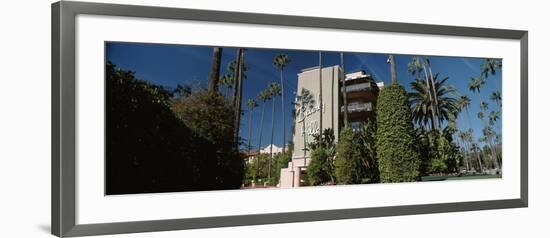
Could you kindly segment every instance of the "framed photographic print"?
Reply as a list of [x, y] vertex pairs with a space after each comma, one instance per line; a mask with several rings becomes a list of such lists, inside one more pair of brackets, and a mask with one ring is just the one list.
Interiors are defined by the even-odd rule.
[[343, 219], [523, 207], [527, 207], [527, 126], [528, 40], [526, 31], [246, 13], [63, 1], [52, 4], [52, 234], [62, 237]]

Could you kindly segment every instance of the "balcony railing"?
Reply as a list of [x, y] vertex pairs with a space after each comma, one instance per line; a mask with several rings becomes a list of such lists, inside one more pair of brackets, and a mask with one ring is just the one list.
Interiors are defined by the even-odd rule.
[[[373, 104], [370, 102], [366, 102], [368, 103], [356, 103], [348, 104], [348, 113], [359, 112], [364, 112], [373, 111], [374, 109]], [[341, 106], [341, 112], [344, 112], [344, 106]]]
[[345, 89], [346, 92], [354, 92], [363, 91], [367, 91], [372, 89], [372, 86], [370, 82], [366, 82], [366, 83], [355, 84], [351, 85], [346, 85], [346, 87], [344, 88], [342, 88], [342, 93]]

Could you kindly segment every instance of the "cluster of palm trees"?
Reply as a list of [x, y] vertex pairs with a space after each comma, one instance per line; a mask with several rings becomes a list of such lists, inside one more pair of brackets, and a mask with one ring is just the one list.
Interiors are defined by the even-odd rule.
[[[410, 92], [411, 109], [413, 114], [412, 117], [414, 122], [428, 130], [433, 131], [437, 131], [441, 130], [445, 122], [447, 127], [458, 133], [452, 136], [462, 143], [460, 143], [464, 154], [464, 164], [468, 172], [473, 166], [470, 158], [475, 158], [478, 164], [478, 168], [480, 172], [484, 170], [478, 149], [480, 149], [473, 132], [471, 118], [470, 119], [471, 98], [466, 95], [460, 95], [453, 86], [446, 84], [448, 76], [440, 80], [438, 72], [434, 74], [428, 57], [415, 56], [408, 65], [408, 71], [416, 78], [411, 84], [412, 92]], [[489, 108], [488, 103], [484, 100], [481, 90], [485, 85], [488, 77], [495, 74], [502, 66], [501, 61], [497, 59], [486, 59], [481, 66], [481, 72], [479, 76], [471, 78], [468, 87], [470, 92], [479, 97], [480, 104], [477, 116], [484, 124], [483, 137], [478, 140], [487, 144], [491, 152], [491, 159], [494, 164], [494, 168], [501, 169], [497, 158], [498, 154], [497, 147], [499, 136], [491, 127], [497, 125], [500, 118], [500, 111], [491, 111], [486, 118]], [[460, 115], [464, 110], [467, 114], [468, 126], [466, 130], [462, 131], [458, 131], [456, 127], [456, 122]], [[501, 108], [501, 96], [499, 91], [496, 91], [491, 94], [491, 99]]]
[[491, 94], [491, 98], [498, 106], [500, 110], [489, 112], [487, 119], [485, 119], [489, 109], [488, 105], [480, 90], [485, 86], [486, 82], [490, 76], [494, 76], [498, 70], [501, 70], [502, 66], [502, 61], [498, 59], [486, 59], [484, 63], [481, 66], [481, 74], [476, 77], [472, 77], [468, 86], [470, 91], [478, 95], [480, 103], [480, 110], [477, 116], [484, 124], [483, 135], [478, 141], [487, 143], [489, 147], [491, 160], [494, 168], [501, 169], [501, 166], [499, 162], [499, 154], [497, 150], [498, 139], [500, 136], [493, 129], [494, 126], [500, 118], [501, 98], [500, 92], [496, 91]]

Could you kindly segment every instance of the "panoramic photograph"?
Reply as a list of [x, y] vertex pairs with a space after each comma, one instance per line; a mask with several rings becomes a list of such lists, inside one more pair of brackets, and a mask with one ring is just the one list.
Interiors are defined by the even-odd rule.
[[250, 48], [118, 42], [105, 42], [105, 133], [105, 195], [246, 189], [268, 189], [408, 182], [451, 181], [478, 179], [499, 179], [502, 175], [502, 59], [427, 55]]

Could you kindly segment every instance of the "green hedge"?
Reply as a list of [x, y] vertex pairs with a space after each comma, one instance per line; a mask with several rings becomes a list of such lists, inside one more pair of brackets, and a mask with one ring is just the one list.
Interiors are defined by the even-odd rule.
[[418, 153], [415, 147], [415, 141], [413, 125], [411, 119], [411, 111], [408, 102], [408, 98], [406, 90], [400, 85], [395, 82], [380, 91], [377, 104], [377, 122], [376, 147], [379, 164], [380, 178], [381, 182], [400, 182], [417, 181], [419, 177], [419, 170], [420, 162]]

